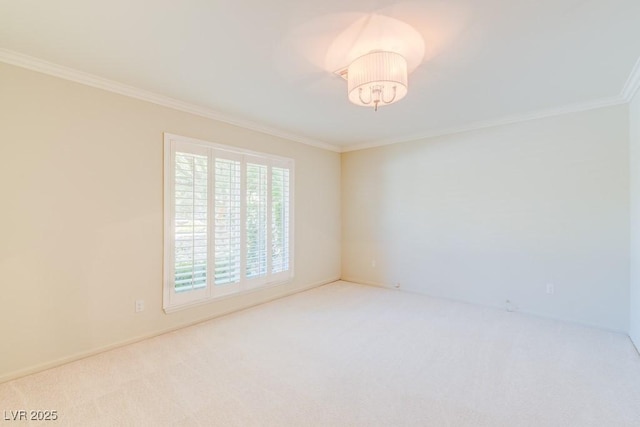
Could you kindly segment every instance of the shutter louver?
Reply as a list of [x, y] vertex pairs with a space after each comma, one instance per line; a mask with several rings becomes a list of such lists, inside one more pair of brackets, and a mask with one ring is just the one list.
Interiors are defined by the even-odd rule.
[[279, 273], [289, 270], [289, 247], [289, 225], [290, 221], [289, 214], [289, 176], [290, 172], [288, 168], [272, 167], [272, 187], [271, 191], [272, 215], [272, 273]]
[[214, 240], [215, 254], [215, 285], [223, 285], [236, 283], [240, 282], [241, 258], [241, 162], [222, 158], [215, 158], [215, 236]]
[[174, 204], [175, 208], [174, 227], [175, 232], [174, 255], [174, 285], [176, 293], [207, 287], [207, 267], [208, 227], [207, 219], [208, 191], [208, 160], [206, 156], [177, 152], [175, 158], [175, 190]]
[[267, 195], [267, 165], [247, 163], [246, 224], [246, 239], [247, 243], [246, 276], [248, 278], [263, 276], [267, 274], [267, 251], [268, 245], [267, 234], [268, 230], [267, 217], [268, 202]]

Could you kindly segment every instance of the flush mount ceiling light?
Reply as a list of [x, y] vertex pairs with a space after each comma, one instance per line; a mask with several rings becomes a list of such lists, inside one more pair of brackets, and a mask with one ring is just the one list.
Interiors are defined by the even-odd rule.
[[376, 112], [379, 106], [393, 104], [406, 96], [408, 89], [408, 80], [407, 61], [403, 56], [397, 53], [388, 51], [373, 51], [354, 60], [347, 68], [343, 76], [348, 82], [348, 97], [351, 102], [360, 106], [373, 107]]
[[366, 15], [352, 24], [335, 39], [327, 54], [326, 63], [341, 66], [336, 73], [347, 81], [348, 100], [356, 105], [373, 108], [376, 112], [379, 107], [392, 104], [404, 98], [408, 92], [408, 74], [420, 65], [424, 56], [424, 41], [420, 33], [406, 23], [390, 17], [373, 13]]

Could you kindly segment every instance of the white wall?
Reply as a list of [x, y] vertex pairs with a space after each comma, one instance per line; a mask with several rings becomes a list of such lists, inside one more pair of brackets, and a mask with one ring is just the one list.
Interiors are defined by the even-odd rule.
[[[629, 323], [629, 184], [628, 107], [623, 105], [401, 144], [347, 153], [342, 157], [343, 279], [389, 286], [398, 282], [403, 289], [502, 308], [508, 298], [518, 310], [627, 332]], [[554, 295], [546, 294], [546, 283], [554, 283]]]
[[[336, 279], [340, 277], [340, 155], [44, 75], [0, 63], [0, 194], [2, 198], [0, 217], [0, 381], [123, 342], [158, 333]], [[296, 159], [295, 232], [296, 278], [292, 284], [220, 301], [168, 315], [162, 311], [163, 207], [163, 135], [164, 131], [177, 134], [290, 157]], [[134, 314], [135, 299], [145, 299], [146, 311]]]
[[632, 101], [630, 108], [630, 160], [631, 182], [630, 192], [631, 206], [631, 251], [630, 306], [630, 336], [640, 352], [640, 91], [638, 91]]

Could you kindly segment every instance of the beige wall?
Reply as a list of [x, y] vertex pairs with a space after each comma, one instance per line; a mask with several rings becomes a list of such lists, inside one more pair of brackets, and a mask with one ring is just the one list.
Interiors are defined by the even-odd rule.
[[[2, 199], [0, 218], [0, 381], [109, 346], [150, 335], [336, 279], [340, 276], [340, 154], [318, 149], [10, 66], [0, 64], [0, 192]], [[292, 284], [233, 298], [167, 315], [162, 311], [163, 209], [163, 135], [163, 131], [295, 158], [296, 163], [295, 226], [296, 277]], [[145, 299], [146, 311], [134, 314], [135, 299]]]
[[[629, 273], [631, 269], [631, 334], [638, 344], [640, 337], [639, 199], [640, 177], [640, 95], [636, 95], [629, 114], [626, 105], [344, 154], [337, 154], [6, 65], [0, 64], [0, 192], [2, 199], [0, 217], [0, 381], [99, 350], [172, 329], [336, 279], [340, 276], [342, 219], [342, 278], [387, 286], [399, 283], [403, 289], [503, 308], [508, 298], [518, 310], [625, 331], [629, 324]], [[172, 133], [295, 158], [296, 162], [296, 280], [290, 285], [240, 296], [167, 315], [162, 310], [162, 132]], [[629, 133], [631, 127], [632, 262], [629, 270]], [[134, 314], [135, 299], [145, 299], [146, 311]], [[554, 295], [544, 293], [548, 282], [555, 283]]]
[[[496, 307], [506, 307], [507, 298], [514, 309], [627, 332], [629, 323], [629, 186], [628, 107], [623, 105], [413, 142], [347, 153], [342, 157], [343, 279], [389, 286], [399, 283], [402, 289]], [[553, 296], [546, 293], [547, 282], [556, 286]]]
[[630, 160], [631, 182], [630, 194], [631, 204], [631, 251], [630, 310], [631, 314], [630, 319], [630, 335], [636, 346], [640, 350], [640, 91], [638, 91], [632, 101], [630, 108]]

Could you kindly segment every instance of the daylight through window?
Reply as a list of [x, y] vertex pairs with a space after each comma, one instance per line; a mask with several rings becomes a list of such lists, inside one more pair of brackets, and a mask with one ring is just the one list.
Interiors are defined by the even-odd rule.
[[165, 134], [165, 234], [164, 307], [167, 311], [227, 295], [288, 281], [293, 277], [292, 242], [292, 194], [293, 160], [271, 155], [240, 150], [230, 147], [173, 135]]

